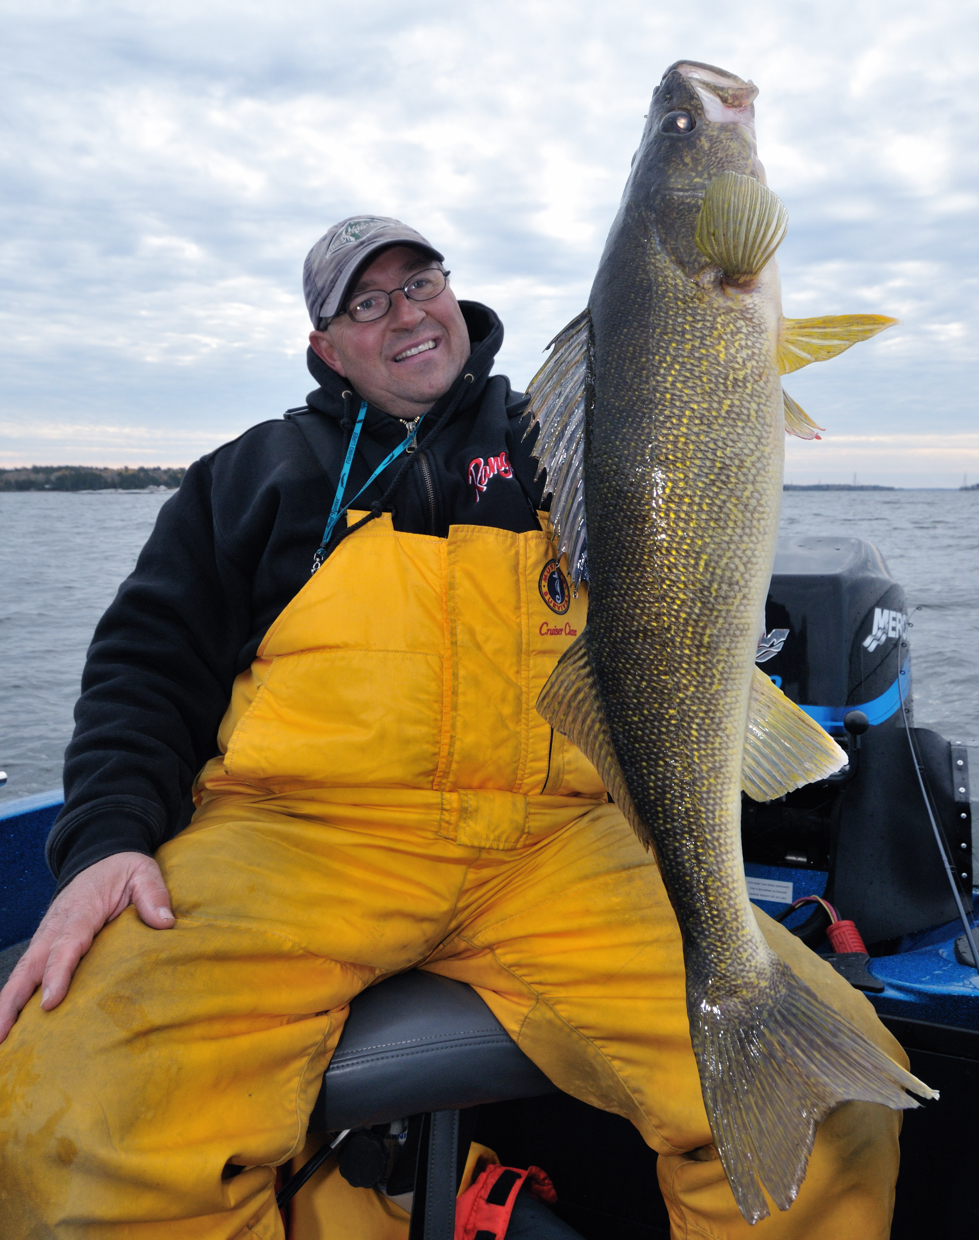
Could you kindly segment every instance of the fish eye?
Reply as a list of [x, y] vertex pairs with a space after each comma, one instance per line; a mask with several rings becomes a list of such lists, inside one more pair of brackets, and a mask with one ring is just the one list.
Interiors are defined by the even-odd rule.
[[667, 114], [663, 119], [660, 126], [660, 132], [668, 134], [684, 135], [690, 133], [695, 127], [695, 121], [689, 113], [684, 111], [674, 111]]

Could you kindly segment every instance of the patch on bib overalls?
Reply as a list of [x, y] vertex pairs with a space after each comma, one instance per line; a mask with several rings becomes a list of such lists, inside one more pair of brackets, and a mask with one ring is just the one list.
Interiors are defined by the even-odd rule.
[[539, 582], [539, 591], [543, 600], [551, 610], [560, 615], [564, 614], [568, 611], [571, 600], [571, 594], [569, 584], [565, 575], [561, 569], [557, 560], [553, 559], [546, 563], [540, 575]]

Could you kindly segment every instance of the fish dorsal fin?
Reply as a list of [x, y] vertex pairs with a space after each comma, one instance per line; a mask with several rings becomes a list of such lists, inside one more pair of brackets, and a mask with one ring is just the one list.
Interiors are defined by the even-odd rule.
[[755, 801], [769, 801], [799, 787], [830, 776], [847, 763], [846, 754], [820, 726], [777, 688], [770, 678], [756, 667], [752, 682], [742, 770], [742, 790]]
[[822, 437], [816, 432], [825, 429], [812, 421], [798, 403], [783, 390], [783, 402], [786, 433], [807, 440], [819, 439]]
[[695, 240], [702, 253], [719, 267], [729, 279], [749, 279], [758, 275], [772, 257], [784, 237], [787, 226], [787, 212], [779, 198], [757, 178], [726, 171], [714, 178], [707, 187], [697, 225]]
[[574, 585], [587, 578], [587, 541], [584, 504], [583, 455], [585, 411], [590, 387], [592, 335], [590, 313], [586, 308], [550, 342], [551, 354], [528, 386], [530, 423], [527, 434], [536, 424], [541, 428], [533, 452], [547, 474], [547, 491], [552, 494], [550, 521], [558, 540], [558, 555], [566, 553], [570, 576]]
[[594, 765], [611, 797], [642, 841], [648, 845], [648, 834], [640, 819], [629, 792], [612, 744], [588, 651], [586, 627], [561, 657], [539, 695], [537, 708], [542, 717], [558, 732], [569, 739]]
[[782, 319], [779, 332], [778, 355], [780, 374], [787, 374], [813, 362], [827, 360], [897, 323], [896, 319], [879, 315], [848, 315], [844, 316], [826, 316], [808, 319]]

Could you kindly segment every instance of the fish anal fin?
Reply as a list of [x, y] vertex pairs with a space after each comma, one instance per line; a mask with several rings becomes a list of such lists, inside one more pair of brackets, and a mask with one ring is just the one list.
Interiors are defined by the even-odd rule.
[[830, 776], [846, 764], [847, 756], [825, 730], [779, 690], [767, 675], [756, 667], [752, 679], [742, 770], [742, 790], [755, 801], [769, 801], [797, 788]]
[[863, 340], [868, 339], [898, 322], [895, 318], [878, 315], [849, 315], [845, 316], [827, 316], [808, 319], [782, 319], [779, 330], [778, 355], [780, 374], [787, 374], [813, 362], [828, 360]]
[[528, 433], [536, 424], [541, 428], [533, 450], [542, 468], [547, 470], [547, 490], [552, 494], [550, 523], [558, 544], [558, 554], [567, 554], [570, 575], [574, 586], [587, 577], [587, 534], [585, 525], [583, 471], [584, 425], [591, 375], [591, 316], [586, 308], [550, 342], [551, 354], [529, 384]]
[[714, 178], [707, 187], [697, 225], [695, 240], [702, 253], [720, 268], [729, 279], [742, 280], [756, 277], [770, 260], [784, 237], [787, 226], [787, 211], [777, 196], [757, 178], [726, 171]]
[[633, 827], [641, 841], [648, 847], [649, 837], [630, 795], [611, 741], [588, 650], [586, 627], [561, 657], [538, 697], [537, 708], [542, 717], [556, 730], [576, 745], [595, 767], [613, 801]]
[[825, 429], [812, 421], [798, 403], [783, 390], [783, 401], [786, 433], [807, 440], [820, 439], [819, 431]]

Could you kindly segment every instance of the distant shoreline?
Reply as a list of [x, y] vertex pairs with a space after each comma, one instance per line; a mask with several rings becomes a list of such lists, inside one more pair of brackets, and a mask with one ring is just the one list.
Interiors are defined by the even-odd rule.
[[895, 491], [901, 489], [894, 486], [867, 484], [834, 484], [830, 483], [804, 484], [792, 484], [788, 483], [783, 485], [783, 491]]
[[834, 484], [830, 483], [802, 484], [784, 483], [782, 491], [843, 492], [859, 492], [872, 491], [876, 492], [919, 491], [923, 490], [934, 491], [939, 490], [953, 492], [969, 491], [974, 492], [979, 491], [979, 483], [954, 487], [902, 487], [872, 484]]
[[99, 491], [144, 493], [165, 490], [173, 490], [179, 486], [186, 471], [184, 467], [123, 467], [119, 468], [62, 465], [58, 466], [34, 466], [0, 470], [0, 492], [27, 492], [50, 491], [89, 493]]
[[[69, 492], [86, 494], [103, 491], [113, 493], [148, 493], [178, 489], [186, 471], [185, 467], [104, 467], [69, 465], [36, 466], [0, 469], [0, 492]], [[812, 484], [784, 483], [784, 492], [890, 492], [916, 490], [979, 491], [979, 483], [957, 487], [936, 487], [914, 488], [872, 484], [840, 483], [820, 483]]]

